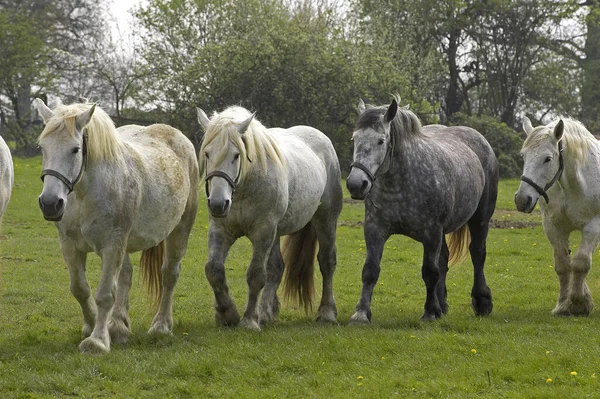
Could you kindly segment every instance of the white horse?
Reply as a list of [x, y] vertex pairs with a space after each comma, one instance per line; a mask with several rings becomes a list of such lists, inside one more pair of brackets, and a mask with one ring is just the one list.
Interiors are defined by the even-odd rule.
[[[332, 285], [333, 274], [336, 266], [336, 230], [343, 199], [338, 159], [330, 140], [321, 132], [308, 126], [297, 126], [286, 129], [276, 128], [266, 129], [247, 109], [233, 106], [220, 113], [215, 113], [210, 120], [202, 110], [198, 109], [198, 119], [206, 131], [199, 157], [200, 168], [204, 171], [210, 219], [208, 244], [209, 254], [205, 272], [215, 294], [217, 323], [221, 325], [240, 325], [248, 329], [259, 330], [260, 324], [276, 321], [279, 310], [277, 291], [285, 267], [284, 295], [295, 299], [308, 311], [312, 306], [314, 261], [317, 239], [319, 244], [318, 259], [323, 279], [322, 296], [317, 321], [335, 323], [337, 314]], [[253, 256], [246, 275], [249, 289], [247, 306], [242, 321], [230, 296], [226, 281], [224, 263], [230, 247], [241, 236], [247, 236], [253, 244]], [[283, 257], [280, 249], [280, 236], [289, 235], [283, 243]], [[258, 301], [262, 289], [259, 309]]]
[[[128, 293], [131, 285], [132, 266], [128, 254], [142, 250], [141, 267], [148, 290], [159, 303], [149, 333], [169, 334], [172, 329], [172, 304], [174, 287], [178, 279], [181, 260], [186, 251], [189, 236], [197, 211], [199, 172], [194, 146], [181, 132], [169, 126], [160, 124], [145, 127], [130, 125], [116, 129], [110, 117], [97, 106], [88, 104], [61, 105], [52, 110], [37, 98], [35, 104], [46, 125], [39, 139], [42, 155], [42, 170], [43, 190], [39, 198], [39, 204], [45, 219], [55, 221], [59, 233], [62, 253], [67, 264], [71, 280], [70, 290], [81, 305], [84, 321], [82, 330], [85, 337], [79, 347], [82, 352], [109, 352], [111, 342], [125, 343], [130, 333]], [[101, 278], [93, 300], [85, 275], [86, 258], [88, 252], [95, 252], [102, 259]]]
[[1, 225], [2, 217], [8, 205], [11, 195], [12, 189], [14, 182], [14, 172], [12, 159], [10, 150], [2, 137], [0, 137], [0, 227]]
[[[529, 119], [525, 118], [523, 128], [527, 135], [522, 150], [524, 169], [519, 188], [515, 195], [515, 205], [519, 211], [531, 213], [541, 196], [544, 200], [540, 202], [544, 231], [554, 250], [555, 270], [559, 279], [560, 289], [557, 306], [551, 312], [555, 315], [588, 315], [593, 307], [593, 300], [585, 279], [591, 267], [593, 253], [600, 242], [600, 143], [580, 122], [570, 119], [557, 120], [546, 126], [533, 127]], [[575, 230], [583, 232], [581, 242], [575, 254], [571, 257], [569, 242], [570, 233]]]

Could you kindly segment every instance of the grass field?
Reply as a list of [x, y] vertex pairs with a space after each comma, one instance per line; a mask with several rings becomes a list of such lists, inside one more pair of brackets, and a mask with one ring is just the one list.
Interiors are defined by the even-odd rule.
[[[256, 332], [215, 326], [213, 315], [213, 296], [205, 277], [207, 217], [203, 201], [175, 293], [174, 332], [172, 337], [152, 338], [145, 334], [153, 315], [136, 270], [131, 295], [132, 336], [127, 346], [114, 346], [109, 354], [98, 356], [80, 355], [77, 346], [81, 339], [80, 307], [70, 293], [68, 274], [61, 255], [55, 226], [43, 220], [36, 201], [41, 190], [39, 158], [15, 159], [16, 184], [9, 209], [5, 215], [0, 245], [2, 276], [0, 307], [0, 398], [39, 398], [62, 397], [103, 398], [233, 397], [298, 398], [404, 397], [499, 398], [571, 398], [598, 397], [600, 372], [600, 312], [594, 311], [588, 318], [554, 318], [549, 314], [557, 298], [558, 282], [552, 267], [551, 249], [541, 229], [539, 213], [527, 216], [516, 213], [511, 200], [518, 183], [515, 179], [502, 181], [498, 206], [488, 240], [487, 280], [493, 292], [494, 310], [488, 318], [475, 318], [469, 304], [473, 270], [469, 261], [451, 268], [448, 279], [450, 313], [443, 319], [430, 323], [419, 322], [426, 292], [420, 274], [422, 246], [404, 237], [394, 237], [386, 245], [380, 279], [372, 302], [373, 324], [367, 327], [347, 327], [361, 289], [361, 272], [365, 254], [362, 232], [363, 204], [347, 200], [340, 220], [338, 234], [338, 268], [334, 279], [340, 326], [320, 326], [313, 322], [314, 315], [284, 306], [278, 324]], [[228, 279], [238, 307], [244, 309], [246, 294], [245, 271], [250, 258], [250, 243], [244, 238], [233, 247], [227, 264]], [[97, 286], [100, 259], [92, 255], [88, 264], [88, 277], [93, 287]], [[592, 268], [588, 281], [593, 294], [600, 296], [600, 274]]]

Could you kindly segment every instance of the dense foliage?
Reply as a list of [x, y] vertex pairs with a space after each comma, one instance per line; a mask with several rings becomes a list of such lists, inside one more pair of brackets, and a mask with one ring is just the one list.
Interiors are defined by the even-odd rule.
[[[196, 121], [195, 106], [210, 112], [238, 103], [257, 112], [257, 117], [267, 126], [313, 125], [325, 132], [333, 140], [344, 168], [351, 159], [350, 135], [353, 128], [359, 97], [372, 104], [389, 103], [392, 94], [398, 93], [426, 123], [475, 123], [487, 132], [497, 132], [497, 122], [517, 131], [524, 113], [537, 122], [547, 122], [558, 114], [578, 117], [593, 130], [600, 126], [597, 104], [600, 26], [598, 1], [553, 0], [499, 0], [484, 2], [472, 0], [150, 0], [136, 7], [133, 37], [116, 36], [109, 31], [108, 0], [69, 0], [53, 3], [30, 0], [0, 0], [0, 110], [2, 135], [15, 141], [18, 149], [25, 151], [34, 149], [35, 128], [28, 107], [34, 96], [46, 95], [51, 103], [59, 97], [68, 102], [83, 97], [99, 102], [112, 113], [117, 124], [163, 122], [177, 126], [198, 145], [202, 134]], [[514, 146], [503, 143], [505, 136], [490, 138], [508, 176], [516, 173]]]

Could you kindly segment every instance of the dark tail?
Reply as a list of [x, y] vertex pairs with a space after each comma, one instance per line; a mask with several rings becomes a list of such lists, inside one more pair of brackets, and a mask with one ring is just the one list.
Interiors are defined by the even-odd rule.
[[162, 275], [161, 268], [165, 258], [165, 240], [153, 247], [143, 251], [140, 259], [141, 275], [148, 294], [152, 299], [154, 306], [158, 304], [162, 295]]
[[470, 232], [468, 228], [467, 223], [460, 228], [454, 232], [446, 235], [446, 240], [449, 251], [449, 258], [448, 265], [451, 266], [455, 265], [463, 261], [467, 257], [468, 253], [469, 247], [471, 240]]
[[282, 254], [285, 266], [285, 274], [283, 290], [283, 295], [285, 299], [301, 306], [307, 313], [312, 309], [313, 301], [315, 296], [314, 279], [314, 272], [315, 256], [317, 248], [317, 238], [315, 230], [311, 222], [297, 232], [291, 235], [284, 237], [282, 244]]

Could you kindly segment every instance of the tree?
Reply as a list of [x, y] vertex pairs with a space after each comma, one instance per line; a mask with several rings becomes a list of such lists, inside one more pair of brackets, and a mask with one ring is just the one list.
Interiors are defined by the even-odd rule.
[[583, 83], [581, 87], [582, 104], [581, 119], [591, 131], [600, 134], [600, 1], [596, 0], [587, 0], [583, 5], [588, 6], [589, 10], [585, 18], [585, 22], [587, 33], [584, 50], [585, 57], [582, 62], [583, 76]]

